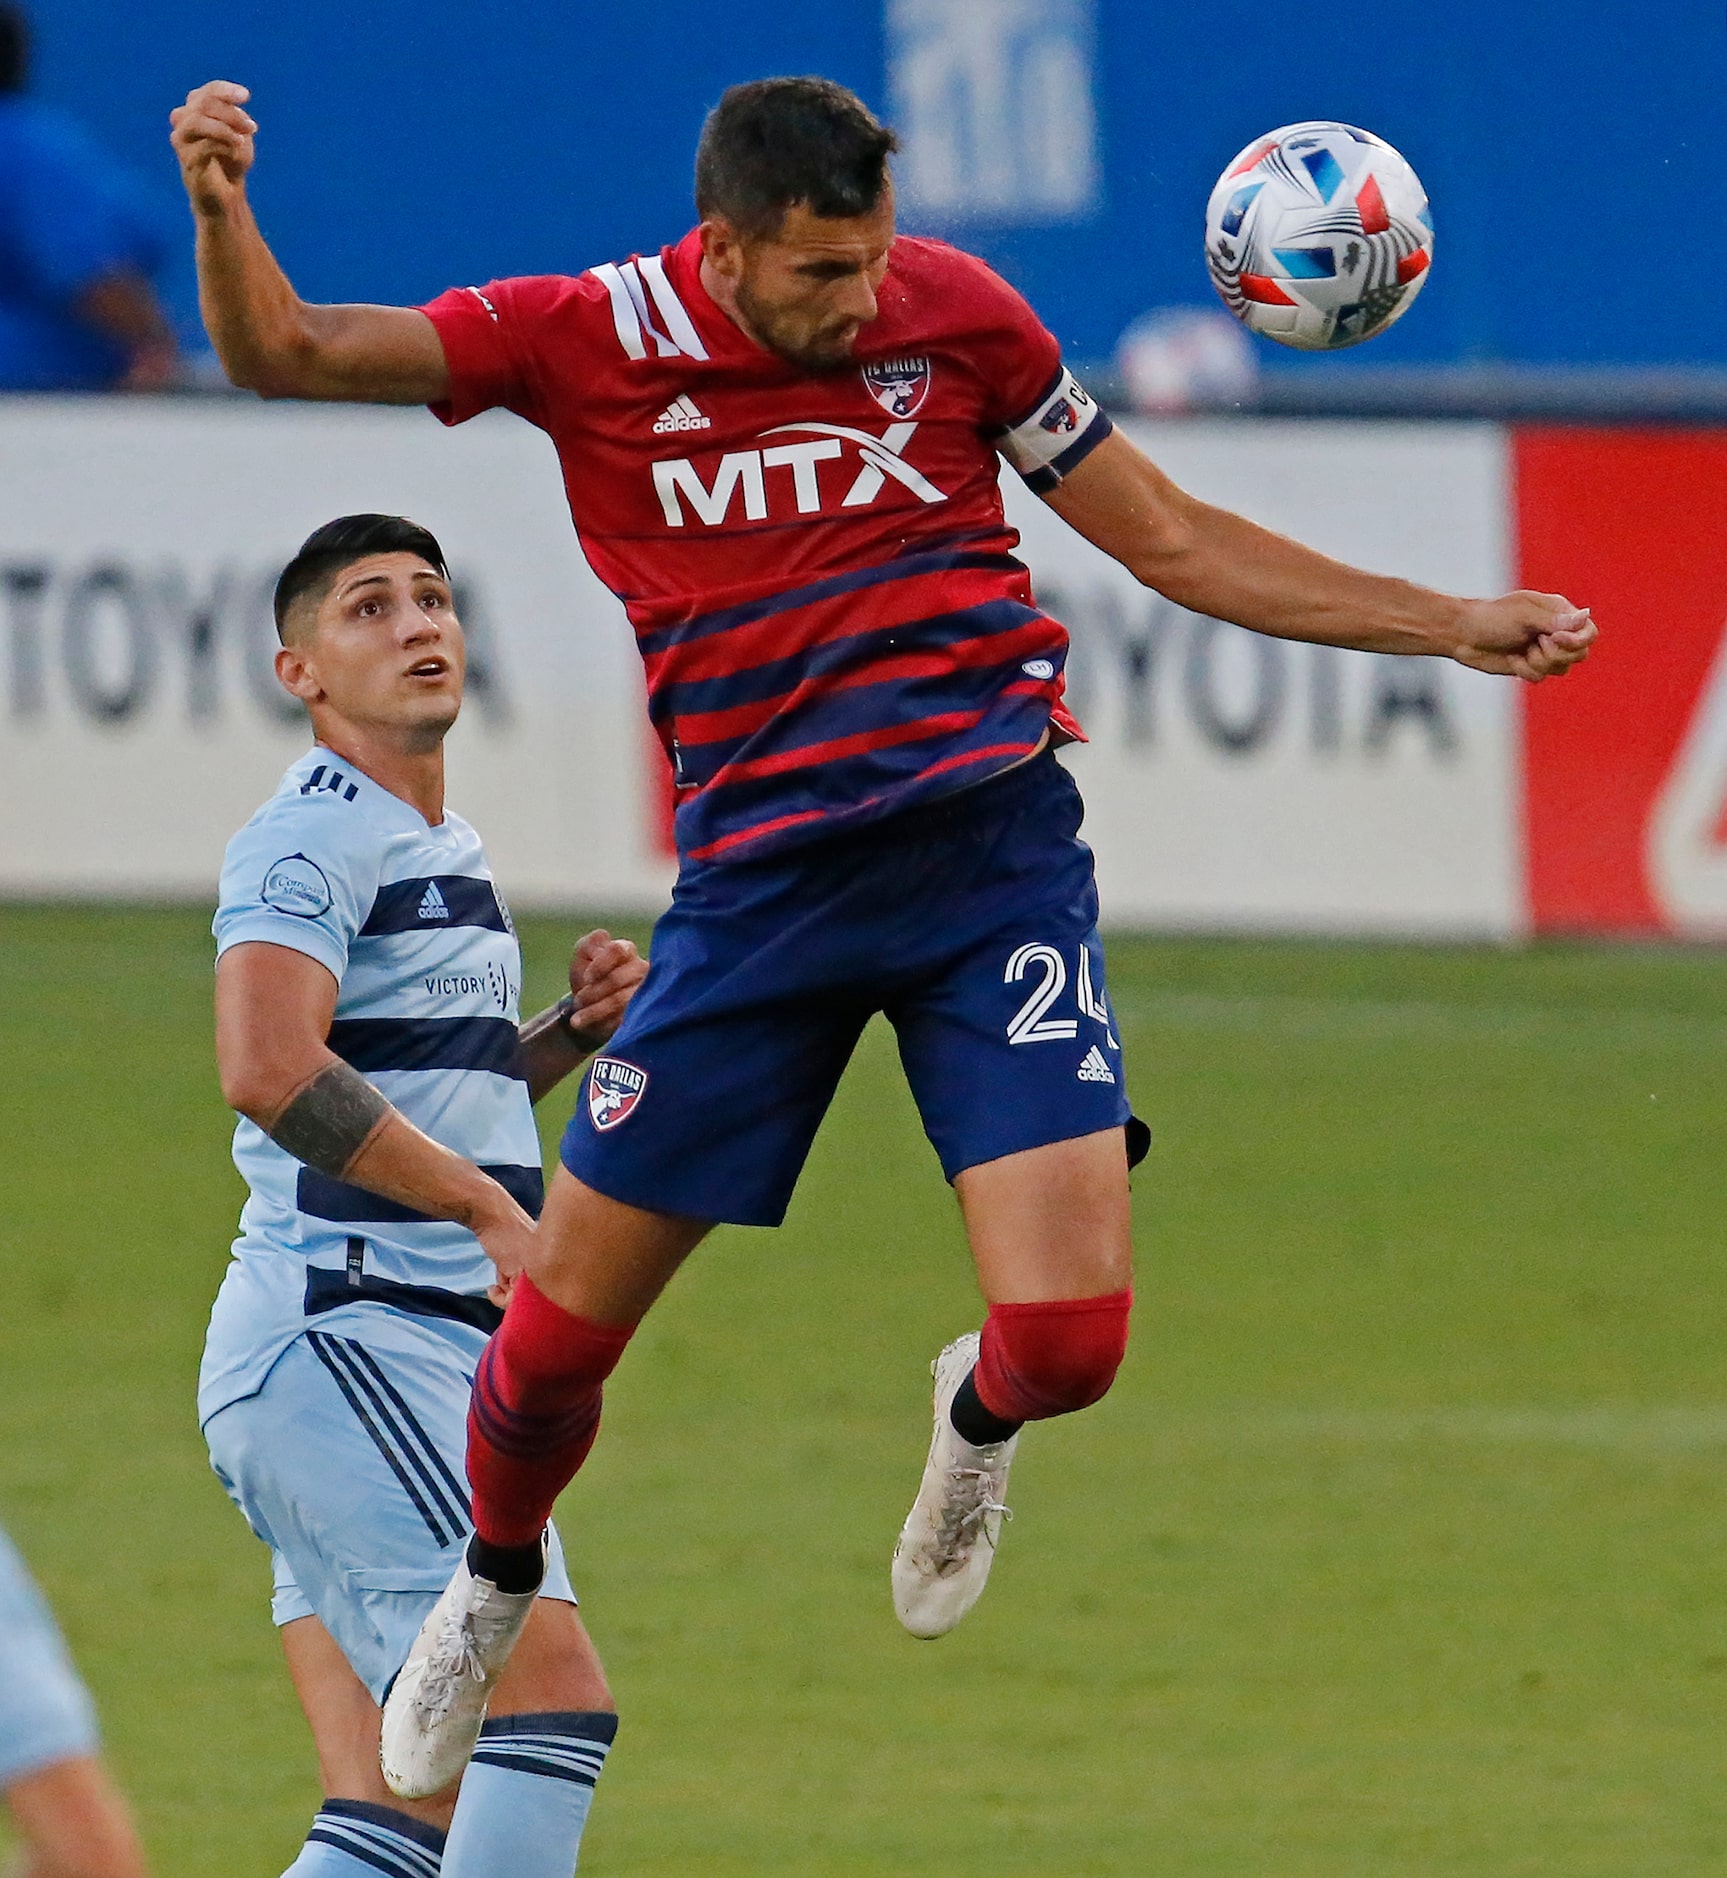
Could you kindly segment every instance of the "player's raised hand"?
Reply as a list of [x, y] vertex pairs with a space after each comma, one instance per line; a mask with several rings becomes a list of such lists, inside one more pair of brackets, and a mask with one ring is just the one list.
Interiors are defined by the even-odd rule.
[[225, 209], [242, 186], [254, 160], [257, 123], [244, 108], [251, 95], [246, 87], [220, 79], [197, 87], [170, 115], [171, 141], [181, 166], [183, 180], [195, 212], [215, 215]]
[[1599, 631], [1587, 608], [1577, 608], [1564, 596], [1520, 590], [1493, 600], [1472, 601], [1465, 604], [1463, 640], [1450, 655], [1473, 670], [1516, 677], [1532, 684], [1564, 672], [1584, 658]]
[[630, 1000], [648, 972], [648, 965], [631, 942], [614, 938], [602, 929], [587, 933], [577, 945], [570, 964], [569, 980], [576, 1007], [571, 1026], [573, 1032], [597, 1047], [616, 1031]]

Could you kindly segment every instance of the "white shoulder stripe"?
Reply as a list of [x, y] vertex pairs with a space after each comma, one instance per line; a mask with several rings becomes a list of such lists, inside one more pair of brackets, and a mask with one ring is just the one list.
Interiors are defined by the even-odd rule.
[[705, 361], [709, 355], [687, 312], [669, 281], [661, 257], [645, 256], [639, 262], [640, 273], [647, 283], [670, 338], [681, 352], [695, 359]]
[[640, 322], [633, 300], [616, 265], [607, 263], [595, 266], [591, 271], [606, 287], [610, 296], [615, 329], [620, 344], [628, 357], [635, 360], [645, 360], [647, 355]]
[[658, 357], [678, 356], [679, 347], [657, 329], [636, 262], [622, 264], [619, 270], [641, 324], [653, 339]]
[[648, 358], [648, 339], [652, 340], [655, 353], [660, 358], [683, 356], [706, 362], [710, 355], [667, 277], [660, 257], [653, 256], [622, 264], [602, 263], [589, 270], [608, 290], [616, 335], [627, 357], [642, 362]]

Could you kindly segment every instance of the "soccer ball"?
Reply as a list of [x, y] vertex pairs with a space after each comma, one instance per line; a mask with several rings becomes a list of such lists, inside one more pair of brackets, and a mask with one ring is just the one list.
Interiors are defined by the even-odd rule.
[[1382, 139], [1340, 122], [1310, 121], [1276, 130], [1245, 148], [1215, 185], [1207, 209], [1206, 260], [1213, 283], [1229, 310], [1252, 331], [1304, 351], [1351, 347], [1385, 330], [1405, 313], [1427, 278], [1433, 250], [1433, 221], [1422, 185], [1405, 159]]

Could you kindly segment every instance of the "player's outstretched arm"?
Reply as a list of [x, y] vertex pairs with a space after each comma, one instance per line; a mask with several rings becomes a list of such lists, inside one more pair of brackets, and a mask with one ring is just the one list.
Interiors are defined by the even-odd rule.
[[250, 95], [244, 86], [215, 80], [197, 88], [171, 115], [172, 139], [194, 215], [200, 298], [205, 325], [230, 381], [266, 397], [410, 404], [439, 401], [449, 390], [449, 378], [441, 342], [429, 319], [413, 309], [363, 305], [315, 306], [300, 299], [262, 237], [247, 200], [245, 179], [254, 162], [257, 125], [245, 108]]
[[575, 949], [569, 968], [570, 994], [520, 1026], [517, 1068], [527, 1081], [532, 1101], [537, 1102], [613, 1035], [649, 968], [632, 942], [612, 938], [604, 929], [585, 934]]
[[1564, 671], [1584, 657], [1597, 630], [1588, 613], [1561, 596], [1523, 591], [1486, 601], [1455, 598], [1401, 579], [1372, 575], [1332, 559], [1181, 491], [1118, 430], [1093, 452], [1045, 499], [1071, 526], [1129, 569], [1141, 582], [1191, 610], [1270, 635], [1385, 653], [1447, 656], [1474, 669], [1535, 682]]
[[322, 964], [291, 948], [254, 940], [230, 947], [218, 961], [216, 985], [216, 1047], [224, 1098], [280, 1146], [305, 1165], [436, 1218], [455, 1221], [476, 1234], [506, 1282], [520, 1271], [535, 1228], [532, 1220], [500, 1185], [474, 1164], [423, 1134], [354, 1069], [331, 1052], [325, 1043], [336, 1006], [338, 983]]

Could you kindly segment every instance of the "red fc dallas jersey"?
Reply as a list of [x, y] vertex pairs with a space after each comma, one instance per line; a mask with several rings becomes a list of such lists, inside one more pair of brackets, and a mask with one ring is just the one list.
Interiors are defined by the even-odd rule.
[[974, 783], [1027, 756], [1051, 726], [1062, 739], [1081, 734], [1060, 703], [1067, 634], [1038, 608], [999, 499], [998, 452], [1040, 492], [1051, 488], [1110, 433], [1109, 420], [1063, 368], [1057, 345], [1020, 296], [980, 261], [935, 240], [898, 238], [878, 298], [879, 312], [844, 367], [817, 373], [790, 364], [751, 341], [706, 294], [695, 232], [673, 247], [573, 277], [529, 277], [447, 292], [425, 308], [444, 344], [452, 392], [437, 414], [450, 424], [502, 405], [548, 432], [559, 453], [572, 515], [590, 565], [627, 607], [646, 667], [651, 717], [675, 769], [679, 850], [688, 861], [752, 858]]

